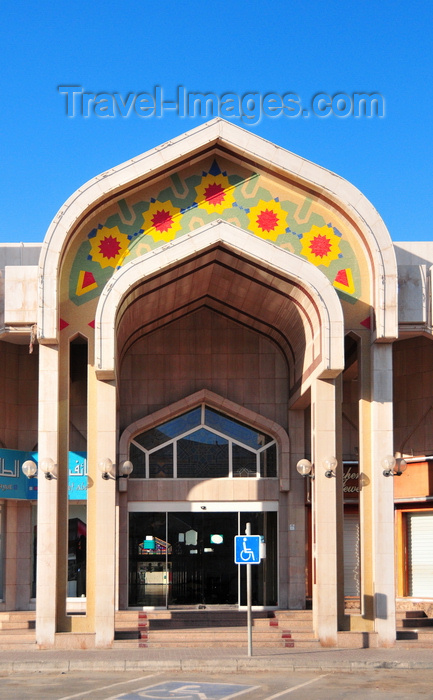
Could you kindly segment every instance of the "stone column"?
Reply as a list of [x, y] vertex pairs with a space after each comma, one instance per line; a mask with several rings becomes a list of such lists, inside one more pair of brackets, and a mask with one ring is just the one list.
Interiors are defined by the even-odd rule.
[[361, 565], [361, 619], [352, 619], [351, 629], [378, 633], [378, 644], [385, 647], [394, 645], [396, 635], [395, 621], [394, 554], [394, 516], [393, 477], [383, 477], [381, 462], [386, 455], [393, 454], [392, 375], [392, 344], [370, 344], [370, 333], [361, 336], [361, 350], [359, 357], [361, 388], [360, 393], [360, 521]]
[[380, 646], [386, 647], [394, 645], [396, 638], [395, 603], [394, 521], [394, 504], [393, 477], [384, 477], [381, 462], [384, 456], [394, 454], [393, 427], [393, 407], [392, 344], [372, 344], [371, 349], [371, 384], [372, 388], [371, 411], [371, 457], [372, 473], [371, 477], [372, 493], [372, 533], [373, 537], [372, 560], [372, 568], [374, 587], [374, 608], [375, 630], [378, 634], [378, 642]]
[[28, 610], [31, 596], [32, 576], [32, 559], [31, 555], [33, 543], [32, 530], [32, 513], [31, 504], [25, 501], [18, 501], [16, 504], [17, 526], [16, 531], [16, 547], [15, 551], [16, 561], [16, 576], [15, 605], [14, 609], [19, 610]]
[[288, 561], [288, 609], [300, 609], [305, 607], [306, 588], [305, 575], [306, 558], [305, 554], [306, 530], [306, 508], [305, 504], [306, 496], [307, 479], [299, 475], [296, 469], [296, 465], [299, 460], [305, 457], [305, 419], [304, 410], [289, 410], [288, 417], [290, 448], [291, 476], [290, 489], [288, 493], [287, 553]]
[[[47, 480], [39, 469], [38, 480], [37, 528], [37, 574], [36, 597], [36, 642], [43, 647], [54, 647], [56, 627], [56, 605], [58, 578], [58, 554], [57, 547], [58, 525], [58, 483], [56, 479]], [[51, 458], [56, 464], [58, 460], [58, 410], [59, 388], [59, 355], [57, 346], [41, 344], [39, 348], [39, 422], [38, 455], [39, 461], [44, 458]]]
[[[5, 568], [4, 573], [4, 582], [3, 600], [6, 610], [18, 610], [16, 589], [17, 585], [18, 558], [18, 501], [6, 499], [2, 502], [2, 506], [6, 514], [5, 521], [6, 525], [5, 532], [3, 532], [3, 556], [6, 551], [6, 556], [4, 559]], [[0, 557], [2, 553], [0, 550]]]
[[95, 634], [95, 647], [110, 647], [114, 639], [115, 586], [116, 566], [116, 482], [115, 478], [103, 479], [97, 465], [99, 461], [109, 457], [115, 465], [117, 444], [116, 435], [116, 387], [114, 381], [98, 381], [92, 368], [89, 373], [89, 462], [88, 466], [92, 485], [88, 493], [88, 547], [87, 554], [88, 568], [87, 591], [88, 615], [91, 621], [89, 627]]
[[313, 513], [312, 536], [313, 560], [313, 623], [315, 632], [323, 646], [335, 646], [337, 642], [338, 618], [337, 550], [337, 486], [335, 477], [327, 478], [323, 467], [324, 459], [337, 455], [339, 442], [337, 434], [338, 426], [336, 415], [336, 379], [315, 379], [312, 386], [312, 458], [314, 466], [313, 500], [312, 509]]

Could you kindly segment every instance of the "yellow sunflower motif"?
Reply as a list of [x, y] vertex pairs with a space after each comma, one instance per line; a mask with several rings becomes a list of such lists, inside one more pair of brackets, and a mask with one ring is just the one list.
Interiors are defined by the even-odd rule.
[[332, 227], [326, 226], [319, 227], [314, 224], [310, 231], [302, 236], [302, 247], [301, 254], [316, 266], [321, 265], [328, 266], [333, 261], [338, 259], [340, 253], [339, 244], [341, 239], [335, 233]]
[[151, 236], [155, 242], [163, 241], [168, 242], [174, 239], [177, 232], [181, 229], [181, 225], [180, 221], [181, 217], [180, 209], [174, 207], [168, 202], [163, 203], [159, 202], [152, 202], [148, 210], [143, 215], [144, 222], [143, 227], [145, 234]]
[[111, 267], [116, 268], [129, 253], [128, 249], [129, 241], [128, 237], [124, 234], [116, 226], [111, 228], [103, 227], [97, 230], [96, 235], [90, 239], [91, 249], [90, 255], [92, 260], [99, 263], [102, 268]]
[[267, 202], [260, 200], [255, 206], [251, 207], [248, 214], [249, 220], [249, 229], [254, 233], [264, 239], [275, 242], [280, 234], [285, 234], [287, 226], [286, 221], [287, 213], [281, 206], [280, 202], [273, 200]]
[[234, 188], [230, 184], [228, 178], [220, 174], [214, 176], [209, 174], [202, 178], [201, 182], [196, 188], [196, 199], [198, 208], [204, 209], [209, 213], [222, 213], [227, 209], [232, 207], [235, 200], [233, 192]]

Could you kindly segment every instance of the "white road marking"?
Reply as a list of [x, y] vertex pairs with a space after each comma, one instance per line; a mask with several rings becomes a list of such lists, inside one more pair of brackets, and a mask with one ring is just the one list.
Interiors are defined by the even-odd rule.
[[71, 700], [74, 698], [78, 698], [92, 693], [101, 691], [105, 690], [121, 685], [128, 683], [137, 682], [160, 675], [160, 673], [153, 673], [155, 674], [150, 674], [146, 676], [136, 678], [125, 681], [120, 682], [98, 688], [93, 688], [93, 689], [72, 695], [66, 696], [58, 699], [60, 700]]
[[324, 674], [316, 678], [311, 680], [290, 688], [268, 697], [263, 700], [273, 700], [293, 692], [296, 690], [316, 682], [321, 679], [331, 674]]

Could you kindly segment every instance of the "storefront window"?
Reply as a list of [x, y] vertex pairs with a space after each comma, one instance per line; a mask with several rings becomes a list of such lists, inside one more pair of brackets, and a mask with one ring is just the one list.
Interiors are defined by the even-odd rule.
[[130, 446], [130, 458], [134, 465], [134, 471], [130, 478], [183, 478], [196, 479], [257, 477], [272, 478], [277, 476], [277, 453], [275, 440], [270, 436], [210, 408], [203, 405], [179, 416], [134, 437]]
[[69, 507], [69, 527], [68, 550], [68, 597], [86, 597], [86, 539], [87, 529], [86, 522], [87, 518], [86, 513], [86, 505], [75, 505], [71, 504]]

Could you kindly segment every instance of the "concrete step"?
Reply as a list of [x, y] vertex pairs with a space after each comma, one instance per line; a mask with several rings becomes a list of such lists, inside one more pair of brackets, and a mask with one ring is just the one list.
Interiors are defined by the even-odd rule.
[[289, 619], [292, 620], [296, 620], [311, 621], [311, 624], [313, 619], [313, 614], [311, 610], [275, 610], [272, 614], [276, 619], [281, 620], [285, 620]]
[[[219, 620], [203, 620], [199, 621], [193, 620], [165, 620], [149, 619], [151, 620], [140, 619], [142, 620], [117, 623], [116, 629], [125, 629], [148, 628], [152, 630], [176, 630], [203, 629], [210, 628], [216, 631], [222, 628], [240, 629], [247, 626], [246, 620], [228, 621], [223, 619]], [[283, 629], [281, 628], [289, 627], [294, 630], [304, 631], [305, 630], [312, 630], [312, 621], [290, 620], [262, 619], [264, 620], [252, 620], [252, 626], [254, 630]]]
[[35, 629], [11, 629], [0, 632], [0, 640], [3, 640], [11, 638], [25, 637], [31, 639], [35, 638]]
[[5, 622], [10, 622], [17, 621], [15, 622], [31, 621], [35, 621], [36, 617], [35, 611], [2, 611], [0, 614], [0, 623]]
[[[221, 643], [200, 643], [187, 641], [183, 643], [162, 641], [142, 640], [133, 642], [121, 641], [116, 640], [112, 648], [119, 649], [156, 648], [164, 649], [179, 648], [221, 648]], [[285, 648], [288, 646], [282, 641], [269, 643], [264, 642], [253, 644], [255, 649], [262, 648]], [[244, 641], [228, 641], [223, 644], [224, 648], [232, 648], [234, 649], [247, 648], [248, 644], [246, 637]]]
[[421, 618], [426, 618], [428, 617], [424, 610], [408, 610], [404, 611], [400, 610], [396, 610], [396, 619], [400, 619]]
[[37, 649], [36, 645], [35, 630], [10, 629], [8, 630], [4, 630], [0, 632], [0, 651]]
[[0, 612], [0, 639], [2, 639], [5, 632], [17, 630], [17, 631], [34, 630], [35, 626], [35, 611], [8, 611], [4, 612]]
[[416, 628], [433, 628], [433, 618], [423, 617], [416, 618], [412, 617], [414, 618], [409, 618], [405, 619], [397, 620], [397, 629]]
[[425, 643], [433, 643], [433, 629], [417, 628], [410, 629], [397, 629], [397, 641], [417, 641]]
[[[227, 639], [222, 642], [219, 640], [200, 641], [185, 639], [181, 641], [177, 640], [154, 640], [151, 635], [147, 639], [133, 640], [115, 640], [113, 648], [120, 649], [155, 648], [222, 648], [246, 648], [248, 645], [246, 630], [242, 639]], [[296, 640], [283, 638], [272, 640], [253, 639], [253, 645], [254, 649], [285, 648], [320, 649], [320, 644], [318, 640], [313, 638], [302, 640]]]
[[[172, 630], [150, 630], [141, 634], [142, 638], [146, 637], [154, 641], [178, 641], [181, 645], [187, 641], [192, 642], [199, 642], [205, 644], [209, 642], [224, 644], [229, 641], [241, 641], [247, 638], [247, 628], [237, 628], [234, 631], [233, 628], [221, 628], [217, 630], [212, 629], [194, 630], [184, 630], [176, 632]], [[281, 640], [283, 632], [275, 630], [265, 631], [257, 633], [253, 630], [252, 636], [254, 640], [270, 641]]]
[[[240, 646], [247, 643], [247, 611], [231, 610], [196, 610], [118, 611], [116, 615], [116, 625], [115, 644], [119, 649], [121, 644], [126, 648], [140, 648], [144, 645], [167, 647], [202, 647]], [[314, 637], [312, 627], [312, 612], [304, 610], [282, 611], [254, 611], [252, 614], [253, 644], [261, 646], [292, 647], [299, 644], [317, 646], [317, 641]]]
[[[242, 626], [247, 624], [247, 613], [243, 611], [188, 611], [184, 612], [172, 611], [117, 611], [115, 617], [116, 626], [125, 627], [143, 620], [163, 622], [173, 627], [204, 626], [214, 625], [227, 626]], [[293, 621], [299, 621], [301, 628], [312, 624], [312, 611], [273, 611], [271, 612], [252, 612], [252, 623], [257, 626], [265, 626], [269, 624], [286, 624], [287, 620]]]
[[291, 628], [290, 629], [286, 628], [279, 628], [280, 634], [284, 637], [290, 637], [297, 641], [303, 641], [311, 639], [314, 639], [314, 634], [312, 629], [304, 630], [295, 630]]
[[35, 620], [11, 621], [5, 621], [0, 620], [0, 630], [11, 630], [18, 629], [16, 630], [23, 629], [21, 630], [28, 629], [35, 629]]

